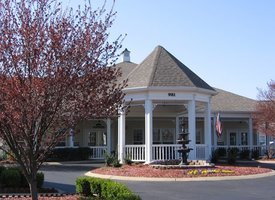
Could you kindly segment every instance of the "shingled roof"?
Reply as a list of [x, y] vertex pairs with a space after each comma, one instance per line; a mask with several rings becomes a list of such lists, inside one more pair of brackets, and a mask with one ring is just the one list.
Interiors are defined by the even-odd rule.
[[213, 96], [212, 101], [212, 111], [217, 112], [254, 112], [255, 110], [257, 101], [252, 99], [235, 94], [230, 92], [215, 88], [215, 89], [218, 93], [217, 95]]
[[177, 86], [196, 87], [214, 91], [214, 89], [193, 72], [165, 49], [161, 46], [157, 46], [151, 54], [146, 58], [145, 58], [143, 62], [135, 67], [127, 76], [128, 80], [128, 88], [135, 87], [166, 86]]
[[217, 88], [213, 88], [205, 82], [193, 72], [170, 53], [161, 46], [157, 46], [151, 54], [139, 65], [131, 62], [122, 62], [117, 64], [116, 67], [120, 68], [122, 72], [122, 76], [118, 79], [120, 81], [128, 79], [128, 88], [135, 87], [164, 86], [179, 86], [196, 87], [216, 91], [217, 93], [212, 99], [211, 104], [213, 112], [248, 112], [250, 113], [255, 111], [257, 101], [252, 99], [248, 98], [226, 91]]

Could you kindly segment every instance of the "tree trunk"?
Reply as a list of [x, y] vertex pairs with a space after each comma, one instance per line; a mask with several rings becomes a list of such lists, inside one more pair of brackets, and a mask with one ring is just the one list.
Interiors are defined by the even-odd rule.
[[37, 184], [36, 175], [34, 179], [34, 177], [30, 180], [29, 185], [31, 194], [32, 200], [38, 200], [38, 193]]

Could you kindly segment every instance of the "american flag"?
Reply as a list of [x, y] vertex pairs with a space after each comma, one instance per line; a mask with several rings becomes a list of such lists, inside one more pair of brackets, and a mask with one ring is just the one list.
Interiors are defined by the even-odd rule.
[[221, 136], [222, 132], [222, 127], [220, 119], [220, 115], [218, 112], [216, 120], [216, 127], [217, 135], [220, 136]]

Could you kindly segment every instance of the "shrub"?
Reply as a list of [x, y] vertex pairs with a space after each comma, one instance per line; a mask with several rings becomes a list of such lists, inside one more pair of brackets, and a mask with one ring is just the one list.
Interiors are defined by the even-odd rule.
[[[109, 180], [101, 179], [93, 177], [81, 177], [76, 180], [76, 192], [81, 195], [86, 195], [84, 196], [90, 197], [94, 195], [95, 194], [105, 200], [141, 200], [141, 198], [130, 191], [125, 185]], [[87, 186], [89, 185], [90, 187]]]
[[96, 194], [101, 197], [102, 195], [102, 184], [104, 184], [104, 180], [99, 178], [91, 178], [93, 179], [89, 179], [91, 193], [94, 194]]
[[125, 164], [130, 165], [133, 163], [132, 158], [131, 160], [131, 156], [127, 155], [126, 156], [124, 159]]
[[3, 185], [7, 187], [19, 187], [21, 183], [21, 177], [20, 170], [17, 169], [19, 168], [6, 168], [6, 169], [2, 171], [1, 175], [0, 180]]
[[228, 155], [227, 160], [228, 164], [235, 164], [236, 162], [239, 150], [238, 148], [229, 148], [228, 151]]
[[4, 166], [0, 166], [0, 177], [2, 172], [3, 171], [6, 169]]
[[220, 147], [216, 149], [219, 157], [223, 157], [226, 156], [226, 148]]
[[[28, 187], [28, 183], [22, 171], [19, 167], [7, 168], [6, 168], [2, 166], [0, 168], [0, 181], [4, 187]], [[38, 188], [42, 188], [44, 181], [44, 176], [43, 172], [38, 172], [37, 175], [37, 186]]]
[[251, 157], [256, 160], [259, 159], [260, 153], [259, 149], [253, 149], [251, 153], [252, 154]]
[[28, 185], [29, 187], [28, 182], [23, 173], [22, 170], [20, 170], [21, 180], [20, 186], [22, 187], [26, 187], [27, 189]]
[[76, 182], [76, 193], [80, 194], [84, 196], [90, 196], [92, 195], [90, 187], [89, 179], [86, 177], [81, 177], [77, 179]]
[[248, 149], [243, 149], [242, 151], [241, 149], [240, 155], [240, 159], [249, 159], [250, 154], [250, 150]]
[[83, 160], [87, 160], [91, 157], [92, 153], [92, 152], [91, 148], [87, 147], [79, 147], [77, 152], [78, 156], [80, 156], [80, 159]]
[[120, 167], [121, 166], [120, 161], [118, 158], [117, 153], [112, 153], [110, 154], [106, 152], [105, 151], [104, 156], [106, 166]]
[[210, 157], [211, 164], [212, 163], [217, 163], [220, 157], [219, 152], [219, 150], [217, 149], [213, 151], [212, 152], [212, 153]]
[[130, 194], [131, 192], [126, 186], [120, 183], [115, 182], [111, 181], [107, 181], [109, 182], [105, 182], [102, 186], [102, 197], [106, 200], [112, 200], [117, 199], [117, 197], [122, 195], [125, 194]]
[[113, 167], [121, 167], [120, 160], [116, 159], [115, 159], [112, 164]]
[[38, 188], [42, 188], [44, 181], [44, 173], [42, 172], [38, 172], [36, 177], [37, 179], [37, 186]]
[[115, 154], [113, 153], [110, 154], [107, 152], [104, 153], [104, 158], [106, 166], [112, 166], [113, 161], [114, 163], [115, 158]]

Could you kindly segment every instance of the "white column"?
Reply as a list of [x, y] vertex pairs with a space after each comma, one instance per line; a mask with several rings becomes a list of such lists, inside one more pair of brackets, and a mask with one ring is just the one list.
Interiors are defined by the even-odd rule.
[[111, 151], [111, 120], [112, 119], [108, 118], [106, 123], [107, 125], [107, 152], [110, 153]]
[[205, 158], [207, 161], [210, 157], [212, 152], [212, 142], [211, 125], [211, 106], [210, 99], [208, 103], [207, 101], [205, 104], [205, 108], [204, 125], [204, 132], [205, 144], [207, 145], [206, 150]]
[[118, 123], [118, 158], [122, 164], [124, 161], [124, 155], [125, 139], [125, 114], [124, 110], [121, 109], [119, 112]]
[[180, 130], [179, 129], [179, 125], [180, 127], [179, 122], [179, 118], [177, 115], [176, 120], [176, 127], [175, 131], [176, 129], [176, 134], [175, 143], [176, 145], [176, 140], [178, 139]]
[[250, 115], [248, 123], [249, 127], [248, 135], [249, 143], [248, 144], [251, 150], [253, 147], [253, 127], [252, 118]]
[[191, 140], [188, 146], [194, 150], [192, 150], [190, 151], [189, 155], [189, 159], [196, 159], [196, 121], [195, 104], [195, 100], [190, 100], [188, 103], [188, 125], [189, 139]]
[[71, 128], [69, 133], [68, 146], [72, 148], [73, 146], [74, 148], [74, 132], [73, 128]]
[[145, 100], [145, 135], [145, 163], [150, 163], [152, 160], [152, 143], [153, 125], [153, 107], [152, 100]]

